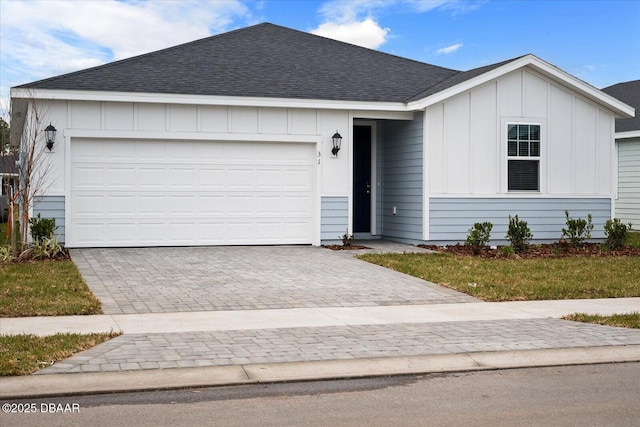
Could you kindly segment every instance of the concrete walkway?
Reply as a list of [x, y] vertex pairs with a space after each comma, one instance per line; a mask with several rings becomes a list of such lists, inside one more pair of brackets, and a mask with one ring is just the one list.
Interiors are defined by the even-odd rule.
[[[640, 331], [560, 320], [565, 313], [582, 312], [605, 314], [640, 311], [640, 298], [486, 303], [429, 283], [356, 260], [351, 253], [338, 253], [319, 248], [279, 248], [209, 249], [198, 253], [218, 257], [218, 263], [226, 263], [244, 276], [235, 286], [239, 294], [256, 296], [252, 306], [273, 297], [251, 289], [256, 283], [260, 289], [272, 288], [276, 295], [292, 288], [305, 289], [310, 295], [298, 306], [293, 302], [278, 304], [278, 308], [167, 311], [160, 304], [181, 294], [169, 290], [170, 272], [165, 268], [164, 290], [131, 313], [122, 313], [153, 286], [153, 280], [135, 287], [105, 286], [105, 281], [130, 280], [130, 276], [118, 278], [117, 270], [105, 270], [105, 262], [112, 266], [128, 261], [137, 280], [145, 276], [141, 268], [144, 256], [156, 257], [155, 266], [168, 262], [162, 254], [192, 256], [186, 251], [144, 250], [140, 259], [125, 250], [74, 251], [73, 256], [92, 289], [107, 287], [114, 304], [106, 315], [1, 319], [1, 334], [32, 333], [46, 336], [56, 332], [95, 332], [122, 331], [123, 335], [39, 371], [35, 376], [0, 378], [0, 398], [44, 396], [211, 385], [487, 369], [570, 364], [640, 361]], [[317, 263], [338, 265], [359, 277], [354, 287], [325, 285], [343, 277], [315, 267]], [[252, 273], [233, 266], [233, 258], [260, 264], [271, 256], [270, 273], [249, 278]], [[198, 295], [204, 295], [211, 284], [203, 273], [190, 284]], [[301, 284], [290, 278], [298, 274], [291, 265], [297, 265], [310, 279]], [[216, 289], [239, 279], [226, 269], [226, 280], [217, 282]], [[401, 304], [411, 293], [420, 303]], [[128, 300], [118, 293], [119, 288], [130, 293]], [[244, 297], [231, 296], [233, 306]], [[376, 297], [366, 292], [367, 281]], [[396, 250], [413, 250], [403, 245]], [[191, 257], [196, 266], [202, 263]]]

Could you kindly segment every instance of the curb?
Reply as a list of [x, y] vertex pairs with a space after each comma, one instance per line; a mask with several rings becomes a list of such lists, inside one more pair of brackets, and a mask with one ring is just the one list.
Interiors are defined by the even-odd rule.
[[94, 373], [48, 374], [0, 378], [0, 400], [12, 399], [110, 393], [265, 383], [339, 379], [397, 375], [508, 369], [536, 367], [629, 362], [640, 362], [640, 345], [584, 347], [573, 348], [529, 350], [393, 357], [262, 364], [234, 365], [213, 367], [162, 369]]

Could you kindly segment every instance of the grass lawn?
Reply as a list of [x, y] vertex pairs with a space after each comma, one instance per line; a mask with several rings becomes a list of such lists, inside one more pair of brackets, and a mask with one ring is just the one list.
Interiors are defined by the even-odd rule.
[[533, 259], [489, 259], [467, 256], [459, 256], [446, 254], [365, 254], [358, 258], [405, 273], [466, 293], [483, 300], [491, 301], [546, 300], [596, 298], [640, 297], [640, 257], [631, 256], [611, 257], [576, 257]]
[[93, 295], [81, 276], [73, 262], [69, 260], [60, 261], [37, 261], [22, 263], [12, 263], [0, 266], [0, 317], [48, 316], [97, 314], [102, 313], [99, 300]]
[[[0, 264], [0, 317], [43, 316], [96, 314], [101, 313], [100, 303], [91, 292], [73, 263], [69, 260], [62, 261], [34, 261], [23, 263]], [[0, 376], [27, 375], [47, 366], [53, 361], [58, 361], [119, 335], [119, 333], [99, 333], [94, 334], [59, 334], [43, 337], [31, 335], [0, 335]], [[0, 224], [0, 245], [6, 244], [6, 224]]]
[[14, 335], [10, 336], [0, 335], [0, 376], [28, 375], [42, 368], [49, 366], [53, 362], [66, 358], [77, 352], [86, 350], [120, 334], [113, 333], [88, 334], [84, 335], [66, 333], [43, 337], [32, 335]]
[[562, 317], [565, 319], [575, 321], [599, 324], [604, 325], [620, 327], [640, 329], [640, 312], [632, 312], [634, 313], [618, 314], [610, 316], [591, 315], [583, 313], [578, 313]]

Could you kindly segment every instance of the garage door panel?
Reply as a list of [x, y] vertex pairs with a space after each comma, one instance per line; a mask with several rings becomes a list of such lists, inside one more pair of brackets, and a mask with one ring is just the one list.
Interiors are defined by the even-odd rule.
[[221, 195], [215, 195], [211, 196], [207, 195], [208, 196], [200, 196], [199, 201], [199, 210], [202, 216], [215, 216], [224, 215], [226, 211], [225, 204], [225, 197]]
[[135, 182], [137, 187], [143, 189], [162, 189], [166, 187], [167, 167], [151, 167], [145, 166], [137, 168], [136, 178]]
[[72, 212], [74, 216], [83, 217], [94, 217], [96, 216], [103, 217], [106, 206], [104, 196], [100, 195], [93, 195], [81, 194], [77, 196], [72, 205]]
[[[119, 246], [269, 244], [312, 243], [315, 160], [314, 145], [297, 144], [190, 141], [129, 141], [117, 144], [107, 141], [73, 139], [71, 152], [72, 180], [71, 191], [70, 246]], [[301, 159], [293, 165], [287, 155], [290, 148]], [[104, 154], [99, 163], [97, 153]]]
[[165, 210], [169, 207], [166, 196], [162, 195], [141, 195], [143, 196], [138, 196], [137, 211], [141, 216], [150, 218], [152, 217], [165, 216]]
[[118, 216], [133, 217], [136, 213], [135, 204], [136, 206], [136, 200], [134, 195], [108, 195], [106, 202], [106, 208], [109, 216]]
[[105, 185], [104, 172], [104, 168], [99, 166], [89, 165], [87, 166], [78, 167], [72, 171], [72, 189], [101, 189]]
[[192, 168], [188, 168], [169, 168], [169, 184], [168, 186], [169, 190], [192, 190], [197, 187], [198, 180], [197, 171]]
[[283, 212], [282, 201], [282, 196], [276, 195], [266, 195], [262, 196], [257, 196], [256, 203], [256, 209], [262, 213], [266, 216], [273, 215], [279, 215]]
[[106, 233], [110, 236], [111, 241], [120, 245], [124, 245], [135, 242], [135, 223], [131, 222], [116, 223], [110, 222], [105, 228]]
[[133, 189], [135, 186], [135, 168], [130, 166], [128, 167], [110, 167], [106, 169], [106, 174], [107, 178], [106, 181], [107, 188], [116, 189]]
[[184, 195], [186, 196], [178, 195], [179, 196], [172, 195], [169, 200], [168, 213], [173, 216], [175, 215], [188, 216], [194, 216], [198, 211], [198, 198], [194, 195]]
[[226, 175], [227, 179], [226, 183], [226, 187], [233, 191], [234, 190], [250, 190], [255, 188], [256, 184], [256, 179], [255, 172], [252, 168], [248, 167], [241, 168], [239, 167], [231, 167], [226, 170]]
[[227, 180], [225, 168], [221, 167], [215, 168], [205, 167], [199, 168], [199, 181], [201, 190], [220, 190], [225, 188]]
[[227, 197], [227, 210], [228, 214], [235, 215], [239, 215], [254, 216], [256, 213], [256, 208], [255, 197], [250, 195], [242, 196], [231, 195]]
[[115, 162], [131, 162], [135, 160], [135, 147], [127, 142], [115, 141], [110, 141], [107, 146], [105, 146], [103, 151], [104, 155], [102, 161]]

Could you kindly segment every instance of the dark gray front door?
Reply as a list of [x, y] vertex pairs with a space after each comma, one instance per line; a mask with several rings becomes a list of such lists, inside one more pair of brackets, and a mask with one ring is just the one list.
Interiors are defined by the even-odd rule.
[[353, 184], [353, 195], [354, 199], [353, 208], [354, 215], [353, 222], [353, 230], [355, 233], [360, 232], [371, 232], [371, 184], [371, 126], [354, 126]]

